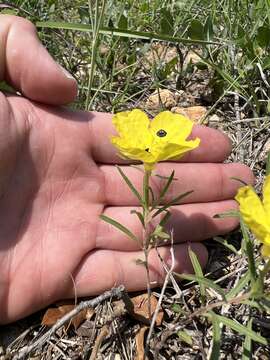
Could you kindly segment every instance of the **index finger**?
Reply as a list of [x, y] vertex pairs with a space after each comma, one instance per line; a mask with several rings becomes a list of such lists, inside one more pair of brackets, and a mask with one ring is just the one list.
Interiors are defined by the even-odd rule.
[[[190, 139], [200, 138], [201, 140], [199, 147], [186, 154], [181, 160], [181, 162], [223, 162], [229, 155], [231, 151], [231, 143], [229, 138], [221, 132], [215, 129], [200, 125], [195, 125], [192, 132]], [[120, 158], [117, 151], [110, 141], [111, 136], [117, 134], [112, 123], [112, 114], [94, 113], [91, 121], [90, 119], [91, 141], [92, 156], [96, 162], [106, 164], [124, 164], [131, 163], [131, 161], [124, 160]]]

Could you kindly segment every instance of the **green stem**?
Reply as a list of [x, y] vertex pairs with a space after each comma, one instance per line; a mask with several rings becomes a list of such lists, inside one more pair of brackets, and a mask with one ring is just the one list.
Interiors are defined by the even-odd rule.
[[144, 173], [143, 184], [143, 211], [144, 225], [143, 248], [145, 259], [145, 265], [147, 277], [147, 282], [148, 304], [148, 311], [149, 321], [151, 324], [151, 298], [150, 273], [148, 261], [149, 253], [150, 249], [149, 245], [150, 241], [150, 233], [151, 229], [149, 228], [150, 222], [149, 215], [150, 211], [149, 202], [149, 182], [151, 175], [151, 171], [147, 170], [146, 169]]

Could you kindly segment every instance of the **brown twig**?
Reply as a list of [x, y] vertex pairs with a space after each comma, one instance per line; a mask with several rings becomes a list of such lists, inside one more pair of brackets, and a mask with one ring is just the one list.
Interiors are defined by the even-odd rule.
[[45, 342], [49, 340], [52, 335], [61, 327], [68, 322], [82, 310], [90, 307], [94, 307], [99, 304], [108, 299], [113, 298], [120, 298], [124, 295], [125, 289], [123, 285], [120, 285], [119, 287], [111, 289], [110, 291], [107, 291], [92, 300], [84, 301], [79, 304], [71, 311], [64, 316], [56, 322], [54, 326], [42, 336], [31, 345], [25, 346], [21, 349], [18, 352], [14, 357], [13, 360], [17, 360], [24, 359], [28, 355], [34, 350], [39, 347], [43, 346]]
[[104, 325], [101, 329], [100, 332], [97, 337], [90, 356], [89, 360], [93, 360], [97, 359], [97, 355], [100, 347], [104, 338], [109, 334], [109, 327], [108, 325]]

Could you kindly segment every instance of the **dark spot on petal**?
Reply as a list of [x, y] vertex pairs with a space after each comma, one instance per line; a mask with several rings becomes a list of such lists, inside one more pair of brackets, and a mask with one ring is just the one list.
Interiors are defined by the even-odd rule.
[[148, 152], [149, 152], [149, 148], [146, 148], [145, 151]]
[[167, 133], [165, 130], [161, 129], [157, 131], [156, 135], [160, 137], [164, 137], [168, 134]]

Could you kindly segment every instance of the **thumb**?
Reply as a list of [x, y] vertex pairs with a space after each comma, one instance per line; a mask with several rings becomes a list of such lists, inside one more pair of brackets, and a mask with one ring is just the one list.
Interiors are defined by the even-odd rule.
[[69, 103], [75, 99], [77, 92], [77, 86], [76, 81], [70, 74], [54, 61], [47, 51], [40, 42], [37, 36], [36, 30], [33, 24], [27, 20], [15, 16], [7, 15], [0, 15], [0, 81], [5, 80], [29, 99], [48, 104], [59, 105]]

